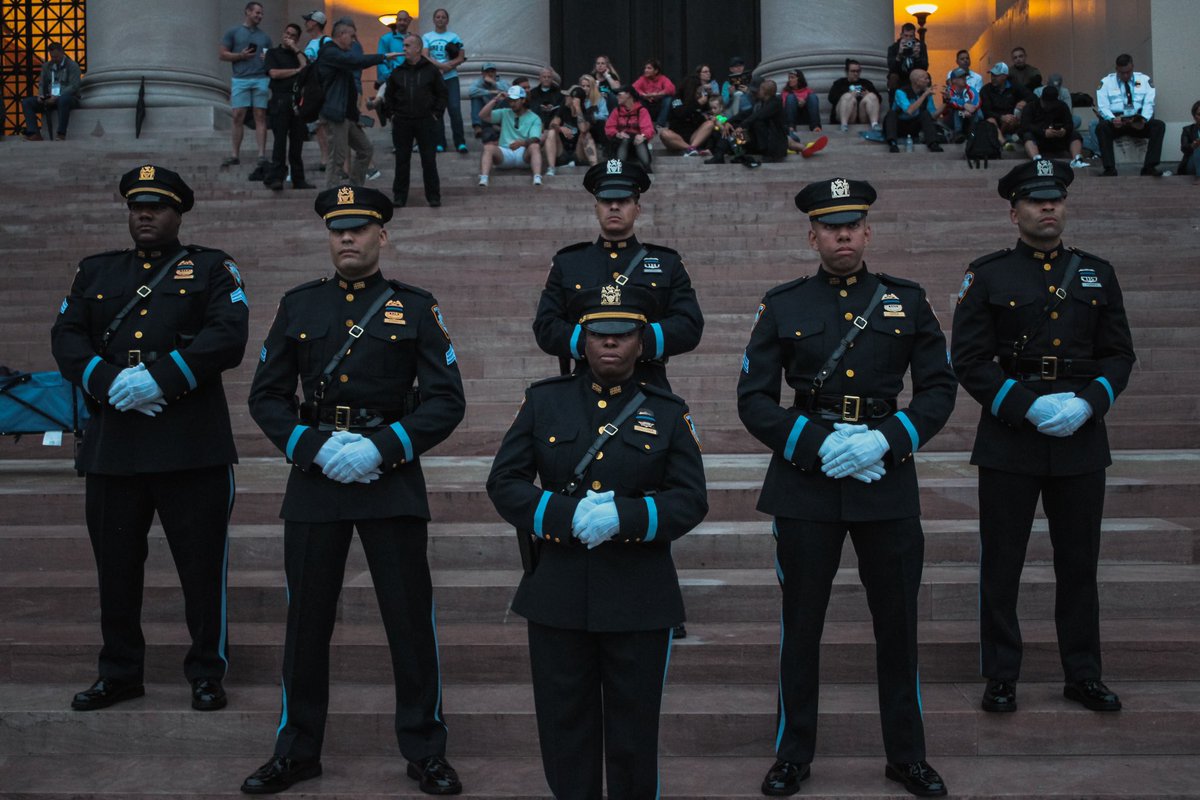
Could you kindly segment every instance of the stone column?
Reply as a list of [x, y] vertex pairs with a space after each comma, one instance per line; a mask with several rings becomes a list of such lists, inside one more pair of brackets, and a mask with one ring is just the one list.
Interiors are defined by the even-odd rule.
[[862, 63], [865, 76], [883, 92], [886, 81], [886, 49], [896, 38], [893, 21], [893, 3], [889, 0], [822, 0], [818, 2], [797, 3], [792, 0], [761, 0], [761, 20], [762, 60], [755, 73], [777, 80], [782, 90], [789, 70], [798, 68], [803, 71], [810, 87], [822, 96], [823, 115], [827, 115], [824, 98], [834, 80], [844, 76], [844, 60], [852, 57]]
[[549, 3], [545, 0], [489, 0], [485, 3], [477, 0], [436, 0], [421, 4], [420, 32], [433, 31], [432, 14], [437, 7], [444, 7], [450, 15], [449, 29], [459, 34], [465, 45], [469, 59], [458, 69], [465, 104], [469, 86], [478, 78], [483, 63], [495, 63], [501, 77], [510, 82], [514, 76], [527, 75], [535, 82], [540, 68], [549, 63], [550, 41]]

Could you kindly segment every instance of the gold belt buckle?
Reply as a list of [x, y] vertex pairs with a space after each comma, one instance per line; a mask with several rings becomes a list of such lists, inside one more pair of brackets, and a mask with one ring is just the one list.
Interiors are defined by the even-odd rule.
[[135, 367], [140, 364], [142, 360], [141, 351], [139, 350], [129, 350], [127, 356], [127, 363], [129, 367]]
[[334, 429], [340, 431], [349, 431], [350, 425], [350, 406], [335, 406], [335, 416]]
[[1058, 358], [1053, 356], [1042, 356], [1040, 362], [1040, 377], [1044, 380], [1056, 380], [1058, 376]]
[[861, 398], [858, 396], [843, 396], [841, 415], [843, 421], [854, 423], [859, 421], [861, 413]]

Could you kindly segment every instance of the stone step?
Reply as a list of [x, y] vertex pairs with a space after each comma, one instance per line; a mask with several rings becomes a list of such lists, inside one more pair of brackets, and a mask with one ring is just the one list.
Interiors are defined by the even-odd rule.
[[[1200, 612], [1200, 565], [1106, 565], [1099, 567], [1100, 600], [1106, 619], [1185, 619]], [[778, 583], [773, 567], [754, 569], [680, 569], [679, 577], [689, 618], [707, 622], [766, 622], [777, 617]], [[95, 570], [46, 570], [0, 573], [0, 607], [6, 607], [9, 621], [26, 622], [50, 619], [67, 622], [98, 622]], [[499, 622], [508, 619], [510, 602], [521, 575], [518, 562], [515, 567], [433, 572], [434, 595], [440, 620]], [[976, 566], [932, 566], [925, 568], [918, 598], [918, 617], [927, 620], [975, 620], [978, 603], [978, 571]], [[228, 605], [231, 622], [281, 622], [287, 619], [283, 569], [229, 571]], [[151, 622], [182, 619], [182, 597], [174, 570], [152, 570], [145, 574], [143, 618]], [[1052, 566], [1026, 566], [1019, 606], [1022, 619], [1052, 619], [1055, 585]], [[856, 569], [840, 569], [833, 585], [828, 619], [844, 620], [870, 619]], [[376, 599], [369, 572], [359, 571], [348, 574], [341, 596], [342, 619], [353, 622], [377, 619]]]
[[[1085, 797], [1102, 797], [1106, 800], [1162, 800], [1192, 796], [1200, 778], [1200, 762], [1192, 756], [1118, 755], [1099, 759], [1089, 756], [1065, 755], [939, 756], [933, 762], [954, 797], [964, 800], [1078, 800]], [[56, 756], [0, 756], [0, 767], [13, 800], [128, 800], [151, 792], [180, 800], [214, 800], [233, 796], [242, 779], [263, 763], [269, 752], [269, 741], [258, 743], [259, 756], [127, 756], [75, 754], [66, 759]], [[772, 761], [769, 749], [759, 754], [718, 759], [667, 755], [660, 758], [661, 797], [676, 800], [730, 800], [761, 797], [758, 785]], [[403, 758], [393, 753], [379, 757], [337, 756], [323, 759], [323, 776], [294, 787], [286, 796], [349, 800], [395, 797], [425, 798], [406, 776]], [[803, 797], [818, 800], [899, 800], [910, 797], [899, 785], [884, 778], [883, 755], [820, 757], [803, 786]], [[550, 799], [539, 757], [456, 757], [452, 735], [450, 757], [464, 784], [463, 798]]]
[[[1060, 754], [1065, 755], [1200, 755], [1200, 683], [1181, 681], [1131, 683], [1117, 687], [1125, 706], [1120, 714], [1098, 715], [1062, 698], [1060, 683], [1021, 683], [1021, 710], [1001, 720], [978, 709], [980, 684], [924, 683], [921, 694], [929, 753], [951, 756]], [[230, 688], [230, 707], [218, 713], [192, 712], [186, 683], [148, 685], [146, 696], [94, 714], [70, 711], [69, 699], [80, 687], [73, 684], [27, 684], [0, 687], [0, 709], [6, 721], [0, 732], [0, 755], [125, 755], [132, 752], [155, 757], [202, 751], [211, 756], [267, 755], [279, 719], [280, 691], [274, 684]], [[760, 756], [770, 753], [775, 737], [777, 685], [679, 684], [667, 680], [662, 712], [660, 753], [665, 756]], [[537, 756], [538, 748], [530, 685], [522, 684], [444, 685], [443, 696], [452, 756]], [[324, 756], [388, 756], [396, 751], [391, 726], [394, 691], [390, 684], [332, 685]], [[818, 755], [878, 756], [882, 751], [875, 687], [868, 684], [827, 684], [821, 688]]]
[[[775, 548], [768, 521], [707, 521], [671, 545], [675, 564], [683, 569], [752, 568], [771, 565]], [[1197, 563], [1200, 533], [1191, 522], [1151, 518], [1108, 518], [1103, 521], [1102, 563]], [[53, 565], [56, 569], [87, 570], [95, 564], [83, 520], [73, 524], [48, 525], [18, 524], [0, 527], [0, 572], [24, 571]], [[434, 523], [429, 526], [428, 556], [432, 569], [476, 569], [511, 565], [515, 551], [514, 530], [503, 523]], [[974, 564], [978, 557], [978, 519], [924, 519], [925, 564]], [[229, 562], [236, 569], [272, 569], [283, 564], [283, 523], [232, 525]], [[1027, 564], [1049, 564], [1053, 558], [1045, 519], [1037, 519], [1028, 549]], [[162, 529], [155, 524], [150, 533], [147, 569], [170, 570], [174, 564]], [[351, 543], [347, 567], [359, 571], [367, 566], [358, 538]], [[857, 562], [852, 545], [843, 548], [842, 566], [853, 567]]]
[[[699, 619], [687, 623], [688, 637], [675, 642], [670, 666], [672, 683], [768, 684], [776, 677], [779, 651], [779, 622], [718, 623]], [[95, 678], [95, 658], [101, 643], [98, 624], [36, 621], [0, 624], [0, 681], [12, 683], [87, 683]], [[1200, 624], [1193, 619], [1104, 619], [1101, 628], [1106, 679], [1113, 682], [1192, 680], [1195, 676], [1195, 656], [1200, 644]], [[512, 615], [504, 622], [439, 622], [439, 658], [445, 681], [463, 684], [520, 683], [530, 675], [525, 620]], [[973, 620], [925, 621], [918, 626], [923, 681], [934, 683], [979, 681], [978, 623]], [[340, 623], [335, 629], [331, 650], [334, 678], [339, 684], [386, 683], [392, 675], [385, 634], [377, 616], [369, 621]], [[280, 676], [285, 625], [280, 622], [240, 622], [229, 625], [230, 682], [237, 684], [270, 684]], [[875, 683], [874, 637], [871, 622], [831, 620], [825, 625], [821, 649], [822, 671], [826, 682]], [[147, 644], [146, 677], [152, 683], [177, 681], [190, 640], [181, 617], [171, 622], [144, 623]], [[1053, 620], [1022, 619], [1024, 654], [1021, 677], [1026, 681], [1056, 681], [1062, 674]], [[778, 592], [772, 612], [778, 614]]]

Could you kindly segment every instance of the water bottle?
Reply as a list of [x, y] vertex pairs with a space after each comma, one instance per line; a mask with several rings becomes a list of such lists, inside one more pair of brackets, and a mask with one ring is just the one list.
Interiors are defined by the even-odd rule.
[[909, 153], [913, 152], [913, 139], [911, 135], [907, 135], [905, 141], [905, 152]]

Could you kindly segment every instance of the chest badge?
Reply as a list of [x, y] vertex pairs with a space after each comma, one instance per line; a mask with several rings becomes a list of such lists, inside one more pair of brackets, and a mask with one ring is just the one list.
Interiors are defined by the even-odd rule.
[[644, 273], [662, 274], [662, 268], [660, 260], [657, 258], [646, 257], [642, 262], [643, 269]]
[[190, 280], [194, 279], [194, 270], [190, 267], [176, 267], [173, 277], [174, 280]]
[[648, 408], [640, 408], [635, 416], [635, 422], [633, 430], [636, 432], [657, 436], [656, 421], [653, 411]]
[[965, 273], [957, 298], [957, 303], [960, 304], [967, 294], [973, 282], [974, 278], [974, 273], [969, 271]]
[[1094, 269], [1090, 268], [1081, 268], [1079, 271], [1079, 278], [1082, 288], [1089, 288], [1094, 289], [1103, 288], [1100, 280]]
[[883, 317], [897, 317], [902, 318], [906, 316], [902, 304], [898, 303], [885, 303]]

